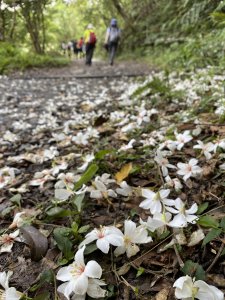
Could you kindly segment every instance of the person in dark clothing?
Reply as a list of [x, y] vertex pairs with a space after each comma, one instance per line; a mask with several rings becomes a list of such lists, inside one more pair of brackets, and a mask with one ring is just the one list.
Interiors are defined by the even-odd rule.
[[118, 46], [119, 41], [121, 36], [121, 32], [119, 28], [118, 27], [117, 21], [116, 19], [112, 19], [110, 23], [110, 27], [107, 28], [107, 30], [105, 38], [105, 48], [108, 49], [109, 55], [109, 61], [110, 65], [112, 65], [114, 64], [114, 60]]
[[97, 39], [96, 40], [96, 36], [94, 32], [94, 28], [92, 24], [89, 24], [87, 27], [87, 28], [84, 33], [84, 40], [86, 47], [86, 65], [87, 65], [91, 66], [92, 62], [92, 58], [94, 53], [95, 48]]

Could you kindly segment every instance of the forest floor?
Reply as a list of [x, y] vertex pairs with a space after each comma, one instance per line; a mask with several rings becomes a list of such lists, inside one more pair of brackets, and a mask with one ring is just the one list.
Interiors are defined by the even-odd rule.
[[[170, 75], [151, 70], [147, 65], [134, 62], [118, 62], [112, 67], [101, 61], [94, 61], [91, 67], [85, 66], [83, 61], [73, 61], [70, 66], [57, 69], [35, 69], [0, 77], [0, 266], [0, 272], [13, 270], [10, 285], [26, 295], [24, 299], [47, 300], [65, 299], [55, 291], [60, 284], [55, 277], [60, 267], [71, 263], [80, 243], [88, 232], [97, 227], [114, 225], [123, 231], [125, 220], [131, 220], [137, 224], [142, 220], [146, 220], [152, 214], [139, 206], [143, 199], [142, 189], [161, 190], [170, 190], [170, 198], [181, 198], [189, 209], [195, 202], [198, 206], [198, 224], [189, 224], [181, 231], [165, 225], [158, 231], [148, 231], [154, 242], [139, 242], [140, 252], [128, 259], [125, 254], [114, 258], [112, 247], [108, 255], [101, 252], [93, 243], [86, 246], [85, 258], [94, 259], [101, 265], [108, 295], [105, 299], [129, 300], [134, 299], [174, 300], [173, 282], [184, 273], [203, 280], [221, 289], [225, 290], [224, 239], [225, 226], [224, 193], [224, 140], [225, 132], [221, 118], [215, 111], [223, 94], [223, 75], [210, 75], [203, 71]], [[201, 173], [185, 180], [177, 171], [179, 162], [187, 162], [192, 158], [197, 158]], [[20, 241], [10, 239], [13, 248], [7, 252], [3, 249], [5, 245], [2, 237], [15, 231], [18, 226]], [[215, 145], [206, 159], [205, 153], [192, 148], [200, 140]], [[165, 172], [172, 177], [166, 179], [161, 163], [155, 158], [161, 154], [174, 166]], [[202, 231], [202, 238], [190, 247], [191, 233]], [[17, 212], [22, 212], [20, 219], [10, 226]], [[175, 141], [175, 148], [168, 149], [166, 141]], [[178, 131], [183, 137], [182, 147], [178, 145]], [[79, 192], [83, 185], [89, 186], [87, 190]], [[121, 184], [126, 180], [128, 186]], [[136, 247], [134, 240], [131, 245]], [[211, 231], [211, 236], [205, 239]], [[179, 180], [180, 186], [175, 185]]]

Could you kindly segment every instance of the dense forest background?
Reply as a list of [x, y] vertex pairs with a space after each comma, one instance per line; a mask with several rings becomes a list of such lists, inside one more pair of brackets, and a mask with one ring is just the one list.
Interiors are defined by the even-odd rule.
[[123, 33], [120, 49], [121, 56], [141, 58], [161, 65], [177, 67], [181, 66], [189, 68], [209, 65], [224, 65], [225, 29], [225, 1], [213, 0], [105, 0], [0, 0], [0, 73], [16, 67], [23, 68], [33, 66], [67, 64], [68, 60], [60, 54], [60, 45], [63, 40], [67, 41], [78, 38], [83, 35], [83, 31], [88, 23], [94, 23], [98, 37], [98, 45], [97, 54], [102, 56], [103, 50], [104, 33], [112, 17], [117, 18]]

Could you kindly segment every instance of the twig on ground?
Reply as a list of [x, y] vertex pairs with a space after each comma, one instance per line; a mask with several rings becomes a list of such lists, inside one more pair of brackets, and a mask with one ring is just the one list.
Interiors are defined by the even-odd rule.
[[217, 254], [210, 265], [207, 269], [206, 272], [209, 272], [216, 263], [224, 249], [225, 246], [223, 242], [222, 243], [219, 249]]
[[175, 244], [173, 247], [177, 258], [179, 264], [182, 269], [184, 267], [184, 263], [183, 260], [182, 260], [177, 248]]

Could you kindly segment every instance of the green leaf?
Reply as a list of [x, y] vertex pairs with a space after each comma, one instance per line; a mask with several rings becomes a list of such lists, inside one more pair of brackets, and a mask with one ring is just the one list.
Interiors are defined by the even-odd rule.
[[202, 246], [204, 246], [212, 240], [219, 236], [221, 234], [222, 230], [222, 228], [218, 228], [218, 229], [213, 228], [205, 237], [203, 241]]
[[21, 200], [22, 196], [19, 194], [14, 195], [11, 199], [10, 197], [10, 201], [20, 207], [21, 207]]
[[98, 249], [96, 245], [97, 244], [89, 244], [88, 246], [87, 244], [84, 252], [85, 256], [86, 255], [90, 254], [96, 250]]
[[45, 292], [33, 298], [33, 300], [50, 300], [50, 293], [49, 292]]
[[83, 185], [84, 184], [85, 184], [91, 180], [98, 170], [99, 169], [98, 165], [94, 164], [91, 164], [87, 170], [81, 177], [79, 181], [74, 185], [74, 190], [76, 191], [80, 189]]
[[53, 271], [51, 270], [47, 270], [45, 271], [40, 275], [40, 279], [38, 284], [36, 284], [30, 288], [30, 291], [33, 292], [40, 288], [41, 287], [46, 283], [50, 283], [54, 282], [54, 276], [55, 276]]
[[140, 268], [139, 266], [138, 271], [136, 275], [136, 278], [142, 275], [145, 271], [145, 269], [141, 267]]
[[139, 215], [138, 214], [135, 208], [132, 208], [129, 213], [131, 217], [134, 217], [135, 215]]
[[202, 204], [198, 206], [198, 209], [196, 214], [200, 215], [201, 214], [208, 208], [209, 203], [207, 202], [206, 202], [202, 203]]
[[89, 230], [90, 226], [91, 225], [86, 225], [81, 227], [80, 227], [78, 231], [78, 233], [81, 233], [79, 234], [84, 233], [85, 233]]
[[170, 235], [170, 231], [168, 230], [164, 232], [159, 236], [160, 241], [161, 240], [166, 238], [166, 237]]
[[187, 261], [186, 261], [183, 268], [182, 267], [182, 272], [186, 275], [188, 275], [192, 277], [195, 277], [196, 280], [204, 280], [205, 276], [205, 272], [201, 265], [190, 260], [189, 260]]
[[66, 210], [60, 207], [53, 207], [46, 211], [47, 216], [52, 219], [54, 219], [66, 217], [71, 215], [71, 211], [70, 210]]
[[225, 230], [225, 218], [224, 216], [220, 223], [220, 227], [224, 230]]
[[217, 220], [211, 216], [207, 215], [200, 217], [198, 221], [196, 222], [200, 225], [204, 227], [214, 228], [218, 228], [219, 226], [219, 224]]
[[[54, 238], [56, 242], [58, 247], [63, 254], [67, 260], [71, 260], [74, 256], [74, 254], [72, 251], [72, 247], [73, 245], [69, 238], [67, 236], [67, 231], [61, 230], [65, 228], [55, 228], [53, 232]], [[71, 233], [71, 229], [69, 229], [70, 231]]]
[[104, 149], [106, 150], [101, 150], [95, 154], [95, 159], [101, 160], [102, 159], [108, 154], [112, 153], [113, 151], [114, 150], [110, 150]]
[[76, 195], [71, 199], [71, 201], [76, 207], [79, 213], [82, 211], [83, 202], [85, 195], [85, 193], [80, 194]]
[[225, 249], [224, 249], [221, 254], [221, 256], [224, 256], [225, 254]]
[[77, 234], [79, 226], [78, 225], [76, 222], [73, 222], [71, 226], [72, 230], [74, 234]]

